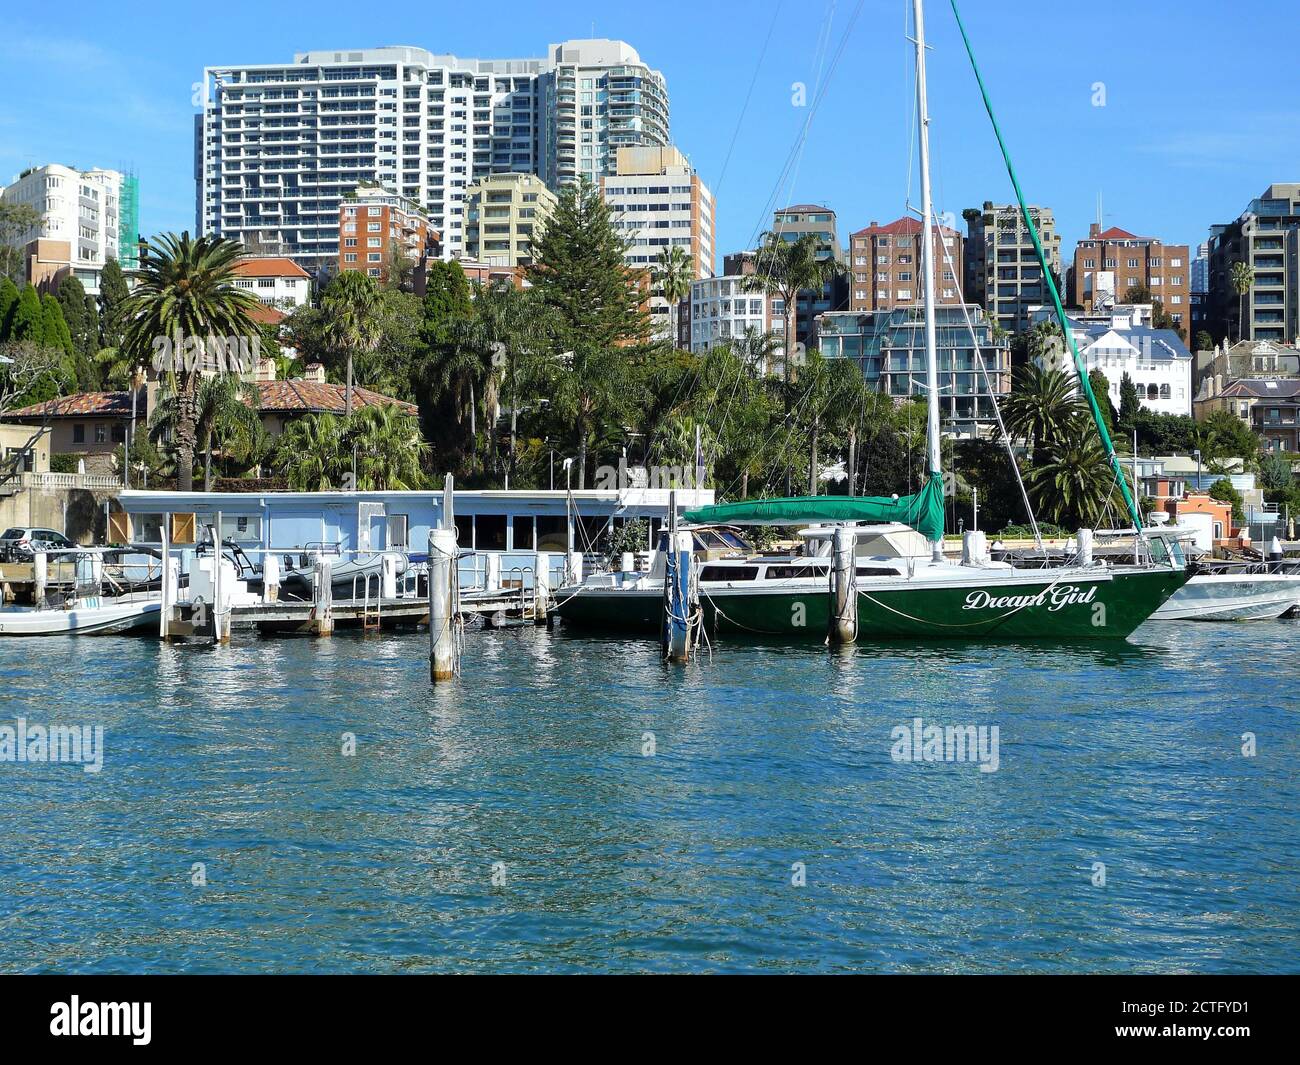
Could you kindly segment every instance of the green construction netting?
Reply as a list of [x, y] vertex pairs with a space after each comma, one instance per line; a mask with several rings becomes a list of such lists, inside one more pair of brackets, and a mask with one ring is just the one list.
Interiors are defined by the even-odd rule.
[[942, 540], [944, 529], [944, 503], [942, 477], [932, 473], [922, 491], [912, 495], [896, 497], [817, 496], [759, 499], [704, 507], [685, 512], [685, 520], [698, 524], [766, 525], [792, 525], [822, 522], [898, 522], [911, 526], [931, 541]]

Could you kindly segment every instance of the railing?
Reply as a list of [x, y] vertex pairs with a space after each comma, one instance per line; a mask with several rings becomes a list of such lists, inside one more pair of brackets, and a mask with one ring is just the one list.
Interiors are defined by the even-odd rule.
[[52, 472], [26, 472], [20, 475], [22, 487], [47, 488], [111, 489], [121, 487], [121, 480], [117, 476], [102, 474], [59, 473]]

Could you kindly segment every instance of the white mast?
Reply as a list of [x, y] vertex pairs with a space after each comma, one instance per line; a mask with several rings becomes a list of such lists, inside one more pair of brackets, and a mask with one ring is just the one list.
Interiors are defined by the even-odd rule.
[[[915, 31], [919, 148], [922, 206], [922, 268], [924, 280], [924, 299], [928, 425], [929, 474], [941, 473], [935, 295], [935, 271], [933, 257], [933, 211], [930, 174], [928, 129], [929, 123], [926, 80], [926, 51], [923, 0], [913, 0]], [[942, 561], [942, 538], [931, 542], [932, 559]]]

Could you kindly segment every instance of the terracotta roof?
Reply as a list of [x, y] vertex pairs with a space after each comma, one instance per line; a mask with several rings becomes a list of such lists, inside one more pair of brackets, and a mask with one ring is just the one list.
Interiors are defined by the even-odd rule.
[[55, 418], [97, 416], [131, 418], [131, 393], [127, 391], [115, 392], [90, 392], [61, 397], [46, 402], [9, 411], [4, 414], [4, 420], [39, 417], [51, 417]]
[[277, 325], [285, 319], [286, 314], [275, 308], [265, 304], [260, 304], [257, 308], [249, 311], [248, 315], [253, 321], [264, 324]]
[[[345, 409], [345, 385], [301, 379], [257, 382], [260, 395], [260, 409], [265, 412], [296, 412], [309, 413], [326, 412], [342, 415]], [[395, 399], [355, 385], [353, 391], [353, 409], [397, 404], [412, 416], [418, 412], [416, 405]]]
[[[881, 225], [875, 223], [850, 235], [855, 237], [873, 234], [900, 235], [914, 235], [920, 232], [921, 226], [920, 220], [908, 217], [901, 217], [895, 221]], [[945, 226], [936, 223], [936, 228], [951, 233], [956, 233], [957, 231]]]
[[235, 273], [245, 277], [284, 277], [309, 278], [310, 276], [304, 269], [291, 259], [286, 257], [259, 257], [241, 259], [235, 263], [233, 269]]
[[1141, 239], [1134, 234], [1117, 227], [1112, 227], [1097, 235], [1088, 239], [1101, 240], [1124, 240]]

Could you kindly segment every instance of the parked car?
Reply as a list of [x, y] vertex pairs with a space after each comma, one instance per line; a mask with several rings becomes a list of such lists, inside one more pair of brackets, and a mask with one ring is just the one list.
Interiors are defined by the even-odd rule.
[[0, 538], [0, 562], [22, 562], [30, 560], [36, 552], [72, 548], [77, 546], [62, 534], [50, 529], [34, 527], [13, 527], [4, 531]]

